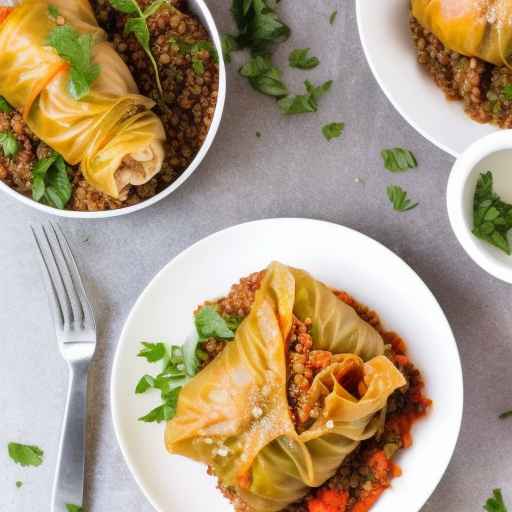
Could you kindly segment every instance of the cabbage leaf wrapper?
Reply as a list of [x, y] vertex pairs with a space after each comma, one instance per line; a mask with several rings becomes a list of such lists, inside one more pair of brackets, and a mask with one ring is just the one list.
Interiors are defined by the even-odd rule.
[[[304, 496], [310, 488], [320, 486], [333, 475], [346, 457], [364, 440], [373, 436], [379, 428], [388, 397], [406, 382], [403, 376], [383, 354], [384, 344], [380, 335], [349, 306], [337, 298], [331, 290], [305, 272], [274, 262], [267, 269], [249, 314], [237, 329], [234, 341], [228, 343], [222, 353], [194, 377], [180, 392], [176, 415], [167, 425], [165, 439], [168, 451], [211, 465], [223, 485], [234, 489], [252, 510], [260, 512], [278, 511]], [[320, 401], [322, 414], [304, 431], [298, 434], [289, 412], [287, 396], [287, 343], [294, 315], [303, 320], [307, 316], [312, 319], [313, 349], [325, 349], [335, 353], [330, 364], [315, 376], [307, 397], [311, 404]], [[363, 382], [366, 390], [362, 398], [356, 398], [350, 391], [355, 380]]]
[[510, 58], [512, 51], [512, 0], [411, 0], [412, 14], [425, 28], [433, 33], [448, 48], [461, 54], [471, 57], [476, 57], [493, 64], [511, 66]]
[[142, 185], [160, 171], [163, 162], [165, 133], [161, 121], [151, 110], [155, 103], [140, 94], [128, 68], [107, 39], [106, 34], [98, 25], [88, 0], [52, 0], [51, 5], [57, 7], [67, 24], [81, 34], [89, 34], [94, 38], [92, 61], [100, 66], [100, 74], [92, 84], [89, 93], [80, 100], [74, 99], [69, 92], [70, 65], [48, 43], [48, 36], [56, 26], [56, 22], [48, 13], [49, 2], [40, 0], [23, 0], [20, 4], [12, 8], [0, 23], [0, 95], [21, 112], [33, 133], [60, 154], [71, 165], [79, 164], [84, 177], [96, 189], [117, 199], [126, 185]]

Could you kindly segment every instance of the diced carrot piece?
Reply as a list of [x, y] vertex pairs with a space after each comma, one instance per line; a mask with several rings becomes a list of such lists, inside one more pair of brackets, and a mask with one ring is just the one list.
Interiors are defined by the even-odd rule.
[[385, 455], [383, 451], [377, 451], [370, 457], [369, 461], [369, 465], [373, 472], [375, 476], [378, 480], [386, 480], [388, 472], [390, 468], [390, 462]]
[[395, 464], [392, 461], [391, 464], [391, 473], [394, 478], [399, 477], [402, 475], [402, 471], [399, 465]]
[[324, 489], [319, 494], [319, 498], [325, 503], [330, 506], [335, 508], [336, 512], [344, 512], [346, 508], [348, 500], [348, 493], [344, 491], [338, 491], [331, 489]]
[[411, 445], [412, 447], [412, 436], [410, 432], [411, 431], [407, 431], [402, 434], [402, 439], [403, 447], [405, 448], [409, 448]]
[[0, 7], [0, 23], [2, 23], [9, 15], [12, 12], [13, 8], [11, 7]]
[[397, 363], [403, 366], [405, 366], [409, 364], [409, 358], [405, 355], [400, 354], [395, 356], [395, 359]]
[[329, 512], [328, 510], [322, 501], [318, 499], [314, 499], [310, 501], [309, 500], [308, 507], [309, 512]]
[[370, 509], [376, 502], [385, 490], [386, 489], [385, 485], [374, 489], [364, 498], [355, 504], [351, 512], [368, 512]]

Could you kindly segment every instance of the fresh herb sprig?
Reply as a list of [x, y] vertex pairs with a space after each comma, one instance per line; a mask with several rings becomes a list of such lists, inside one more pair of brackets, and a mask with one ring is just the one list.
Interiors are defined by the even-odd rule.
[[334, 25], [335, 22], [337, 17], [338, 11], [336, 10], [334, 11], [333, 11], [329, 17], [329, 21], [330, 25]]
[[512, 410], [510, 410], [504, 412], [499, 415], [499, 419], [505, 419], [512, 418]]
[[252, 87], [259, 92], [266, 95], [280, 98], [288, 94], [288, 90], [281, 78], [281, 71], [272, 64], [270, 57], [257, 56], [251, 58], [245, 65], [240, 68], [240, 74], [247, 78]]
[[309, 55], [310, 48], [300, 48], [292, 51], [289, 56], [289, 63], [290, 67], [299, 69], [304, 70], [309, 70], [316, 67], [321, 63], [317, 57]]
[[492, 497], [487, 500], [484, 506], [484, 510], [488, 512], [508, 512], [508, 510], [503, 499], [501, 489], [494, 489]]
[[282, 113], [287, 115], [317, 112], [319, 99], [331, 89], [332, 81], [330, 80], [318, 86], [316, 86], [309, 81], [306, 80], [304, 84], [306, 89], [307, 95], [288, 95], [277, 102]]
[[143, 11], [136, 0], [110, 0], [111, 5], [119, 11], [130, 16], [126, 22], [124, 30], [125, 34], [133, 33], [135, 37], [144, 50], [151, 62], [155, 75], [157, 85], [160, 95], [163, 95], [163, 91], [160, 78], [158, 67], [150, 46], [150, 33], [147, 22], [148, 18], [154, 14], [164, 5], [168, 5], [168, 0], [156, 0]]
[[185, 384], [196, 374], [202, 361], [208, 357], [201, 344], [213, 337], [224, 340], [232, 340], [241, 320], [240, 318], [231, 316], [222, 316], [214, 305], [204, 305], [194, 315], [196, 335], [185, 342], [183, 346], [173, 345], [169, 346], [163, 343], [150, 343], [144, 342], [138, 356], [144, 358], [151, 363], [161, 362], [162, 370], [157, 376], [145, 375], [138, 381], [135, 390], [135, 394], [141, 394], [153, 389], [160, 391], [162, 403], [138, 420], [145, 422], [157, 422], [168, 421], [175, 415], [180, 391]]
[[37, 161], [32, 170], [32, 197], [35, 201], [40, 202], [59, 209], [64, 209], [71, 197], [72, 189], [69, 174], [70, 170], [62, 156], [54, 152], [49, 157]]
[[8, 132], [0, 132], [0, 147], [2, 148], [3, 154], [7, 157], [12, 157], [16, 155], [19, 150], [19, 144], [17, 140], [12, 133]]
[[183, 39], [182, 38], [172, 37], [169, 41], [172, 45], [178, 48], [183, 55], [189, 55], [191, 58], [192, 68], [197, 75], [203, 75], [205, 70], [203, 59], [201, 58], [201, 54], [205, 49], [212, 58], [212, 60], [217, 64], [219, 60], [217, 51], [215, 47], [211, 42], [207, 40], [190, 43]]
[[66, 504], [66, 508], [67, 512], [83, 512], [83, 510], [82, 506], [80, 506], [73, 504]]
[[13, 112], [12, 111], [13, 109], [12, 108], [2, 95], [1, 97], [0, 95], [0, 112], [7, 113]]
[[335, 122], [324, 125], [322, 128], [322, 132], [327, 141], [331, 141], [332, 139], [340, 137], [344, 129], [345, 124], [340, 122]]
[[43, 463], [44, 453], [42, 449], [34, 445], [28, 445], [12, 442], [8, 444], [8, 453], [11, 459], [16, 463], [24, 467], [30, 466], [35, 467], [39, 466]]
[[391, 185], [387, 187], [387, 194], [390, 201], [395, 211], [404, 212], [411, 210], [416, 207], [420, 203], [413, 203], [407, 196], [407, 192], [399, 186]]
[[417, 162], [415, 156], [409, 150], [397, 147], [398, 148], [384, 149], [380, 152], [383, 159], [385, 168], [392, 172], [399, 172], [408, 170], [417, 167]]
[[480, 175], [475, 190], [473, 208], [473, 228], [472, 233], [477, 237], [500, 249], [508, 255], [511, 255], [511, 248], [507, 236], [508, 232], [512, 227], [512, 205], [505, 203], [493, 190], [493, 174], [489, 171]]
[[72, 27], [68, 25], [61, 25], [53, 28], [48, 37], [48, 45], [53, 47], [57, 51], [58, 55], [70, 64], [70, 69], [68, 89], [71, 96], [75, 99], [79, 100], [86, 96], [89, 92], [92, 84], [100, 74], [100, 66], [93, 62], [93, 57], [92, 52], [94, 44], [94, 40], [92, 34], [81, 34]]

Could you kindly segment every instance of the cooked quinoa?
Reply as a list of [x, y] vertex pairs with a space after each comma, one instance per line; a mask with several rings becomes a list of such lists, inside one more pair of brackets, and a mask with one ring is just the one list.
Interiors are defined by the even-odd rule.
[[[151, 37], [151, 50], [157, 62], [164, 92], [163, 98], [158, 94], [154, 73], [148, 58], [132, 34], [127, 36], [123, 33], [126, 16], [112, 8], [108, 0], [93, 0], [92, 4], [100, 25], [107, 33], [112, 43], [131, 71], [141, 93], [155, 100], [158, 105], [153, 109], [162, 121], [166, 132], [165, 157], [161, 171], [145, 185], [131, 186], [125, 190], [119, 199], [114, 199], [96, 190], [86, 182], [77, 165], [72, 170], [72, 195], [66, 209], [81, 211], [95, 211], [115, 209], [136, 204], [155, 195], [173, 183], [189, 165], [203, 144], [213, 119], [218, 93], [218, 57], [215, 52], [203, 48], [192, 55], [182, 48], [197, 43], [206, 43], [210, 41], [208, 33], [197, 18], [189, 12], [185, 0], [170, 0], [171, 7], [164, 6], [148, 20]], [[0, 180], [18, 192], [30, 197], [32, 192], [32, 168], [38, 160], [48, 155], [49, 148], [32, 133], [18, 112], [0, 113], [0, 131], [9, 129], [18, 141], [21, 149], [13, 159], [0, 154]], [[138, 0], [143, 8], [150, 4], [150, 0]]]
[[499, 66], [491, 64], [474, 57], [467, 57], [449, 49], [433, 34], [424, 28], [411, 14], [410, 19], [410, 27], [418, 61], [443, 91], [448, 99], [462, 101], [464, 105], [465, 112], [474, 120], [481, 123], [490, 123], [503, 128], [512, 128], [512, 96], [505, 93], [505, 88], [512, 84], [512, 70], [505, 66]]
[[[377, 313], [359, 303], [346, 292], [332, 290], [335, 295], [354, 309], [360, 317], [374, 327], [382, 337], [386, 345], [386, 355], [407, 379], [407, 385], [392, 394], [388, 401], [385, 421], [379, 434], [361, 444], [342, 464], [335, 475], [319, 488], [313, 489], [301, 500], [284, 508], [283, 512], [367, 512], [391, 484], [391, 480], [401, 474], [399, 466], [393, 461], [400, 450], [410, 447], [412, 443], [411, 428], [415, 421], [425, 415], [432, 403], [424, 394], [424, 383], [421, 375], [407, 356], [405, 342], [399, 335], [384, 328]], [[321, 405], [305, 408], [305, 396], [318, 372], [329, 364], [332, 356], [330, 352], [322, 350], [312, 350], [311, 322], [308, 318], [303, 322], [295, 317], [288, 343], [287, 361], [288, 367], [287, 390], [291, 416], [298, 431], [304, 431], [317, 416]], [[237, 315], [242, 318], [248, 315], [257, 290], [265, 273], [257, 271], [231, 287], [229, 294], [215, 302], [223, 316]], [[219, 489], [232, 504], [236, 512], [253, 512], [232, 489], [219, 484]], [[210, 362], [221, 353], [226, 344], [224, 340], [211, 338], [203, 345], [208, 354], [203, 366]], [[356, 396], [362, 396], [366, 390], [355, 388], [350, 391]], [[207, 472], [214, 474], [210, 467]]]

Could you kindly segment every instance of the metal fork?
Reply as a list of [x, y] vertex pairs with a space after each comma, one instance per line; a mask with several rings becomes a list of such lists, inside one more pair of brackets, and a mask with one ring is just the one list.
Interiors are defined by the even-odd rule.
[[47, 227], [43, 226], [37, 229], [31, 228], [41, 261], [45, 285], [54, 322], [59, 349], [69, 368], [69, 384], [52, 497], [52, 512], [65, 512], [67, 503], [82, 506], [84, 493], [85, 436], [87, 391], [87, 376], [90, 363], [95, 351], [97, 335], [93, 311], [85, 292], [77, 266], [68, 243], [61, 228], [50, 223]]

